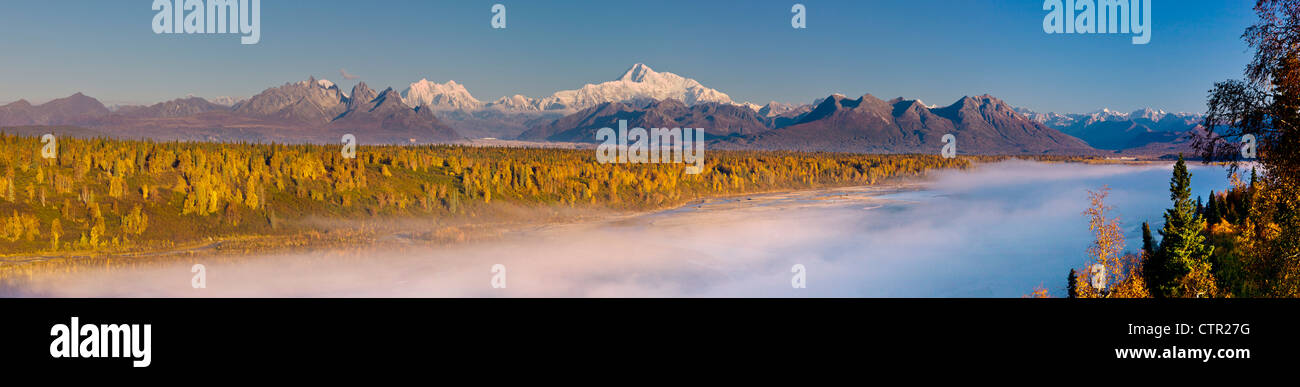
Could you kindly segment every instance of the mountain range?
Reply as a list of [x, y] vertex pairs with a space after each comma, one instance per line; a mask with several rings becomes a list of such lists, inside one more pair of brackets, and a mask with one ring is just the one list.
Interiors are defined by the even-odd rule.
[[38, 105], [34, 105], [23, 99], [0, 107], [0, 126], [43, 125], [75, 125], [93, 123], [110, 114], [109, 110], [97, 100], [81, 93], [77, 93], [68, 97], [54, 100]]
[[812, 151], [887, 153], [938, 153], [945, 145], [941, 138], [947, 134], [954, 134], [960, 154], [1095, 154], [1099, 152], [1083, 141], [1028, 119], [1000, 100], [991, 96], [965, 97], [946, 107], [932, 109], [919, 101], [897, 98], [886, 101], [868, 94], [857, 98], [835, 95], [829, 96], [811, 110], [793, 117], [783, 124], [773, 123], [774, 129], [761, 133], [718, 140], [714, 147], [724, 149], [774, 149]]
[[674, 99], [681, 101], [688, 105], [708, 103], [733, 104], [732, 99], [727, 94], [704, 86], [698, 81], [667, 72], [656, 72], [645, 64], [636, 63], [615, 80], [596, 84], [588, 84], [576, 90], [565, 90], [556, 92], [550, 96], [534, 99], [519, 95], [502, 98], [489, 105], [516, 110], [534, 111], [541, 110], [582, 110], [609, 102], [623, 102], [644, 103], [657, 100]]
[[1145, 109], [1125, 114], [1105, 109], [1087, 114], [1039, 113], [1011, 106], [992, 96], [965, 97], [944, 108], [901, 97], [885, 101], [868, 94], [855, 99], [836, 94], [805, 104], [773, 102], [763, 105], [735, 102], [726, 93], [703, 86], [699, 81], [635, 64], [614, 80], [560, 91], [539, 99], [516, 95], [485, 103], [475, 98], [465, 86], [454, 81], [438, 83], [424, 79], [410, 84], [400, 93], [389, 87], [377, 92], [361, 81], [347, 93], [331, 81], [313, 78], [269, 88], [249, 98], [222, 97], [211, 101], [192, 96], [145, 106], [117, 106], [112, 109], [81, 93], [37, 105], [21, 100], [0, 107], [0, 127], [60, 126], [65, 132], [102, 134], [107, 136], [167, 140], [334, 143], [345, 133], [355, 133], [363, 143], [444, 143], [484, 137], [538, 141], [595, 142], [595, 131], [626, 119], [631, 127], [704, 127], [712, 147], [723, 149], [776, 149], [879, 153], [938, 152], [944, 133], [957, 136], [959, 153], [1040, 154], [1097, 154], [1110, 153], [1156, 155], [1187, 150], [1186, 134], [1198, 128], [1201, 116]]
[[1090, 113], [1080, 114], [1037, 113], [1027, 109], [1016, 109], [1033, 120], [1084, 140], [1096, 148], [1124, 153], [1149, 154], [1155, 152], [1192, 153], [1189, 133], [1205, 130], [1202, 125], [1204, 115], [1191, 113], [1172, 113], [1146, 108], [1127, 113], [1119, 112], [1104, 108]]
[[259, 94], [228, 107], [195, 97], [182, 98], [149, 106], [123, 106], [111, 111], [96, 99], [80, 94], [38, 105], [20, 101], [0, 107], [0, 126], [11, 127], [52, 126], [81, 126], [109, 136], [127, 138], [146, 138], [158, 140], [335, 143], [346, 133], [353, 133], [365, 143], [440, 143], [462, 140], [463, 136], [439, 120], [427, 106], [410, 108], [392, 88], [376, 93], [363, 82], [356, 85], [350, 93], [344, 93], [332, 82], [310, 78], [305, 81], [270, 88]]

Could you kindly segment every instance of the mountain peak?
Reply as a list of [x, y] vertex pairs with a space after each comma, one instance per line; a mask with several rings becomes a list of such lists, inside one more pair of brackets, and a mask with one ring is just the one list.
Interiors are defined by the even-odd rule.
[[71, 104], [98, 105], [102, 107], [102, 104], [97, 99], [88, 96], [80, 92], [78, 92], [67, 97], [52, 100], [46, 103], [46, 105], [52, 104], [57, 105]]
[[1129, 114], [1129, 118], [1142, 118], [1154, 121], [1158, 121], [1164, 117], [1169, 113], [1163, 110], [1157, 110], [1150, 107], [1146, 107], [1135, 111]]
[[636, 63], [630, 68], [619, 78], [617, 80], [621, 81], [640, 82], [645, 82], [648, 76], [657, 73], [649, 67], [643, 63]]
[[450, 80], [443, 85], [426, 79], [421, 80], [410, 84], [401, 94], [405, 102], [412, 107], [427, 106], [433, 109], [448, 109], [471, 110], [481, 108], [483, 103], [472, 96], [465, 86], [454, 81]]
[[[0, 107], [0, 126], [51, 125], [76, 125], [94, 121], [112, 112], [96, 99], [78, 92], [70, 96], [53, 100], [34, 106], [24, 99]], [[9, 109], [20, 109], [20, 112], [10, 112]]]
[[404, 110], [412, 110], [405, 103], [400, 95], [390, 87], [383, 90], [377, 93], [367, 87], [362, 89], [365, 85], [359, 84], [357, 87], [357, 96], [370, 97], [365, 99], [353, 98], [348, 101], [347, 110], [349, 115], [359, 111], [370, 112], [392, 112]]
[[378, 95], [363, 81], [354, 86], [352, 93], [351, 92], [352, 99], [361, 99], [360, 103], [361, 102], [368, 102]]
[[375, 102], [376, 106], [387, 104], [390, 104], [394, 102], [399, 103], [404, 105], [405, 104], [400, 94], [391, 87], [389, 87], [384, 90], [380, 92], [373, 102]]
[[[619, 79], [598, 84], [588, 84], [576, 90], [563, 90], [539, 99], [527, 101], [527, 106], [533, 110], [580, 110], [595, 106], [605, 102], [625, 102], [640, 105], [653, 100], [676, 99], [689, 106], [712, 102], [727, 104], [733, 104], [731, 97], [717, 90], [706, 87], [695, 80], [668, 72], [656, 72], [643, 63], [637, 63], [627, 70]], [[511, 106], [510, 105], [492, 104], [504, 107]]]
[[309, 76], [306, 80], [293, 83], [289, 83], [285, 86], [297, 85], [297, 86], [310, 88], [317, 87], [324, 89], [329, 89], [337, 87], [335, 83], [326, 79], [318, 79], [313, 76]]
[[1005, 105], [1006, 110], [1014, 111], [1014, 109], [1001, 100], [989, 94], [982, 94], [984, 95], [972, 96], [965, 96], [948, 107], [967, 108], [979, 108], [982, 106], [991, 105], [997, 107], [1002, 107]]
[[362, 81], [355, 85], [348, 100], [347, 106], [347, 110], [355, 110], [369, 103], [378, 97], [378, 94]]

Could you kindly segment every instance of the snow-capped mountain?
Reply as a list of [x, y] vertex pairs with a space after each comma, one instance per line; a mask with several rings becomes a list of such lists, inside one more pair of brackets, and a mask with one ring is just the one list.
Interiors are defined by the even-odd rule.
[[739, 103], [733, 103], [734, 105], [747, 108], [757, 113], [762, 110], [764, 106], [749, 102], [743, 102]]
[[[321, 79], [316, 81], [317, 84], [327, 89], [332, 87], [336, 87], [335, 83], [326, 79]], [[310, 82], [308, 81], [303, 81], [306, 82]]]
[[532, 99], [518, 95], [498, 100], [490, 106], [519, 110], [581, 110], [609, 102], [647, 103], [651, 101], [674, 99], [689, 105], [711, 102], [729, 104], [735, 104], [727, 94], [704, 86], [695, 80], [667, 72], [657, 72], [642, 63], [637, 63], [615, 80], [598, 84], [589, 84], [575, 90], [566, 90], [557, 92], [550, 96], [537, 99]]
[[1203, 115], [1195, 113], [1172, 113], [1161, 110], [1153, 109], [1148, 107], [1127, 113], [1104, 108], [1083, 114], [1040, 113], [1026, 108], [1016, 108], [1016, 111], [1037, 122], [1056, 127], [1075, 125], [1089, 125], [1108, 122], [1135, 121], [1142, 121], [1152, 123], [1159, 123], [1164, 122], [1167, 129], [1184, 129], [1180, 126], [1193, 125], [1201, 120]]
[[225, 96], [210, 98], [209, 102], [219, 105], [228, 107], [233, 106], [237, 104], [246, 100], [246, 98], [238, 97]]
[[1086, 141], [1092, 146], [1100, 149], [1119, 150], [1147, 147], [1153, 144], [1173, 144], [1184, 140], [1189, 132], [1198, 128], [1203, 119], [1203, 115], [1194, 113], [1171, 113], [1161, 110], [1146, 108], [1127, 113], [1104, 108], [1084, 114], [1038, 113], [1028, 109], [1018, 108], [1015, 110], [1030, 119]]
[[490, 106], [506, 110], [542, 110], [534, 107], [534, 100], [525, 96], [516, 93], [515, 95], [507, 97], [503, 97], [489, 104]]
[[1169, 114], [1163, 110], [1155, 110], [1148, 107], [1148, 108], [1141, 109], [1133, 112], [1128, 115], [1129, 118], [1137, 119], [1138, 118], [1154, 121], [1159, 121]]
[[795, 110], [801, 106], [798, 105], [778, 102], [776, 101], [772, 101], [756, 110], [761, 115], [768, 117], [774, 117]]
[[411, 83], [408, 88], [401, 93], [404, 101], [411, 107], [416, 107], [427, 105], [436, 110], [476, 110], [482, 107], [483, 103], [472, 96], [464, 86], [452, 80], [444, 84], [433, 82], [426, 79]]

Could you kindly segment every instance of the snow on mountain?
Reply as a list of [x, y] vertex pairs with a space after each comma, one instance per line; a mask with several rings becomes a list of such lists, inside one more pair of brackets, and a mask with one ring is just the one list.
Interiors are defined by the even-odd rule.
[[452, 80], [444, 84], [429, 81], [425, 78], [413, 83], [401, 93], [404, 101], [412, 107], [427, 105], [436, 110], [475, 110], [483, 107], [483, 103], [472, 96], [464, 86]]
[[711, 102], [740, 105], [733, 102], [727, 94], [704, 86], [695, 80], [667, 72], [657, 72], [642, 63], [637, 63], [615, 80], [598, 84], [588, 84], [578, 89], [559, 91], [550, 96], [537, 99], [531, 99], [521, 96], [514, 96], [493, 102], [491, 106], [524, 110], [580, 110], [608, 102], [648, 102], [652, 100], [676, 99], [688, 105]]
[[519, 94], [507, 97], [503, 97], [487, 105], [490, 106], [508, 110], [542, 110], [535, 107], [535, 100]]
[[320, 79], [318, 80], [311, 76], [308, 80], [297, 82], [298, 85], [303, 86], [308, 86], [313, 84], [313, 83], [321, 87], [321, 88], [328, 89], [336, 87], [336, 84], [326, 79]]
[[244, 101], [247, 98], [226, 96], [222, 96], [220, 97], [216, 97], [209, 100], [211, 103], [223, 106], [234, 106], [234, 105]]
[[1147, 121], [1151, 122], [1174, 121], [1181, 121], [1190, 122], [1199, 121], [1203, 116], [1198, 113], [1171, 113], [1164, 110], [1160, 110], [1147, 107], [1128, 113], [1121, 112], [1105, 108], [1100, 109], [1087, 113], [1040, 113], [1024, 108], [1016, 108], [1016, 111], [1035, 121], [1055, 127], [1072, 125], [1076, 123], [1081, 123], [1087, 125], [1098, 123], [1132, 121]]
[[748, 108], [756, 112], [760, 112], [764, 107], [763, 105], [760, 105], [749, 102], [744, 102], [740, 103], [732, 103], [735, 105]]
[[758, 111], [759, 114], [766, 117], [775, 117], [797, 109], [799, 106], [791, 104], [772, 101], [761, 107]]
[[1153, 144], [1182, 144], [1186, 134], [1199, 128], [1204, 116], [1197, 113], [1173, 113], [1150, 108], [1144, 108], [1129, 113], [1125, 113], [1105, 108], [1082, 114], [1038, 113], [1022, 107], [1015, 110], [1032, 120], [1081, 139], [1098, 149], [1113, 150], [1125, 150], [1149, 147]]
[[1159, 121], [1169, 114], [1163, 110], [1155, 110], [1148, 107], [1133, 112], [1127, 115], [1130, 118], [1135, 119], [1140, 118], [1155, 121]]
[[1087, 122], [1090, 123], [1116, 121], [1128, 120], [1128, 115], [1129, 114], [1111, 110], [1107, 108], [1103, 108], [1088, 114]]

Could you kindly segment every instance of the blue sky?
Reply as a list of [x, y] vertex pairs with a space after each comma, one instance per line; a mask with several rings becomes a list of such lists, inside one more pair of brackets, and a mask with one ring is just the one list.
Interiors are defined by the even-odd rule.
[[[915, 98], [943, 106], [965, 95], [992, 94], [1010, 103], [1041, 111], [1084, 112], [1104, 107], [1127, 111], [1147, 106], [1174, 111], [1203, 111], [1206, 92], [1216, 81], [1239, 77], [1250, 56], [1239, 35], [1254, 19], [1251, 0], [1154, 0], [1152, 43], [1134, 46], [1127, 35], [1049, 35], [1043, 32], [1042, 0], [799, 0], [513, 1], [509, 0], [337, 1], [262, 0], [261, 43], [241, 46], [237, 35], [157, 35], [150, 29], [152, 0], [96, 0], [34, 1], [5, 0], [0, 13], [0, 102], [23, 98], [37, 102], [81, 92], [109, 103], [151, 103], [192, 94], [208, 97], [252, 95], [268, 87], [317, 75], [349, 88], [359, 80], [377, 88], [391, 86], [399, 90], [419, 78], [464, 83], [478, 99], [488, 101], [516, 92], [533, 97], [613, 79], [636, 61], [698, 80], [741, 101], [807, 102], [834, 93]], [[490, 28], [490, 7], [496, 3], [506, 4], [508, 29]], [[791, 5], [797, 2], [807, 5], [807, 29], [790, 28]], [[340, 68], [361, 78], [344, 81]]]

